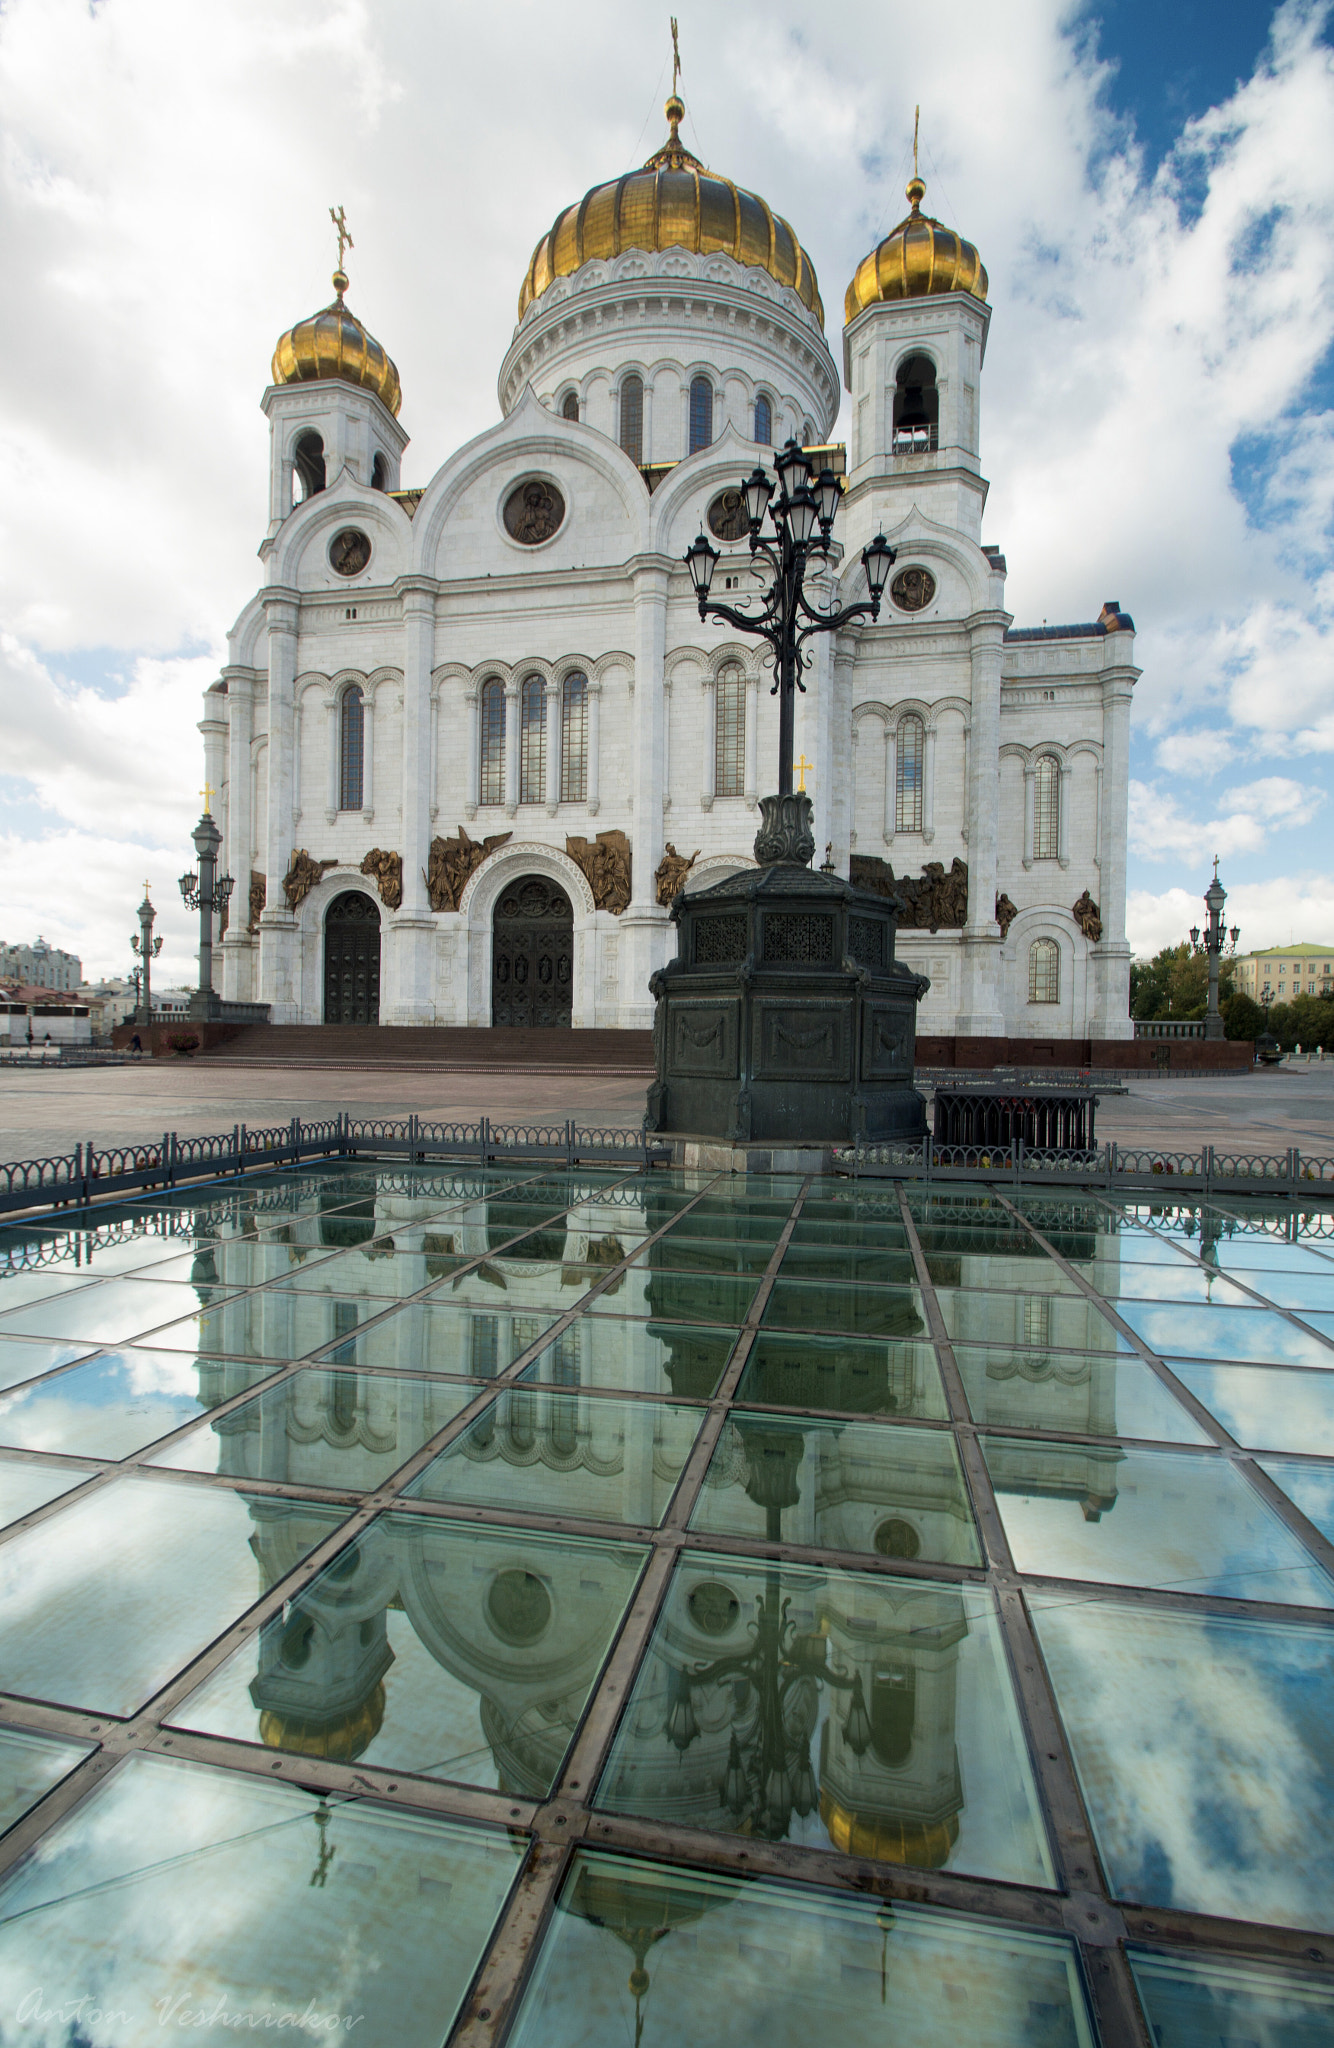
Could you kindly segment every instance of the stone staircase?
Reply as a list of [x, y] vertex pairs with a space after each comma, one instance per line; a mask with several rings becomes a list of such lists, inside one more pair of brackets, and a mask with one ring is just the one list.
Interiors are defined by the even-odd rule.
[[459, 1072], [529, 1072], [649, 1076], [653, 1075], [652, 1033], [647, 1030], [597, 1029], [569, 1030], [512, 1028], [307, 1026], [266, 1024], [249, 1027], [199, 1057], [211, 1064], [281, 1065], [354, 1068], [374, 1067]]

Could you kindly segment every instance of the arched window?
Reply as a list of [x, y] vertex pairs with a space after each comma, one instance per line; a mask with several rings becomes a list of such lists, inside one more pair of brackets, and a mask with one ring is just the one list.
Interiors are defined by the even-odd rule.
[[1059, 999], [1059, 947], [1054, 939], [1043, 937], [1032, 942], [1029, 955], [1029, 1003], [1057, 1003]]
[[917, 354], [909, 357], [901, 364], [897, 376], [893, 405], [893, 453], [923, 453], [935, 450], [938, 444], [939, 395], [937, 391], [935, 366], [928, 356]]
[[728, 665], [719, 673], [716, 685], [715, 756], [715, 793], [720, 796], [739, 796], [744, 794], [745, 717], [745, 685], [740, 667]]
[[802, 432], [802, 446], [807, 447], [814, 446], [816, 441], [814, 424], [807, 418], [803, 421]]
[[308, 430], [299, 436], [293, 451], [294, 479], [296, 502], [302, 502], [326, 488], [326, 475], [324, 445], [321, 436], [313, 430]]
[[753, 439], [758, 444], [767, 446], [772, 444], [772, 409], [768, 396], [760, 395], [755, 401]]
[[692, 380], [689, 396], [689, 454], [711, 446], [713, 439], [713, 389], [708, 377], [701, 375]]
[[922, 719], [915, 714], [908, 714], [899, 721], [897, 737], [895, 809], [896, 831], [915, 833], [923, 830], [923, 789], [924, 727]]
[[480, 709], [480, 802], [486, 804], [504, 802], [505, 700], [504, 686], [499, 678], [492, 677], [482, 685]]
[[521, 691], [520, 757], [520, 779], [519, 802], [524, 805], [545, 801], [546, 744], [545, 683], [541, 675], [531, 675], [524, 680]]
[[586, 802], [588, 757], [587, 734], [587, 679], [581, 672], [571, 672], [563, 679], [561, 703], [561, 767], [560, 802]]
[[372, 467], [371, 486], [374, 490], [385, 492], [388, 487], [388, 466], [384, 454], [377, 452], [374, 458]]
[[1034, 796], [1034, 859], [1057, 859], [1059, 852], [1060, 805], [1060, 764], [1053, 756], [1041, 756], [1036, 765]]
[[561, 410], [563, 419], [577, 422], [580, 417], [579, 401], [578, 392], [570, 391], [564, 397]]
[[622, 380], [619, 397], [619, 444], [635, 465], [643, 465], [643, 427], [644, 393], [642, 378], [631, 373]]
[[364, 695], [360, 686], [352, 683], [342, 693], [340, 717], [339, 809], [346, 811], [360, 811], [363, 805], [364, 751]]

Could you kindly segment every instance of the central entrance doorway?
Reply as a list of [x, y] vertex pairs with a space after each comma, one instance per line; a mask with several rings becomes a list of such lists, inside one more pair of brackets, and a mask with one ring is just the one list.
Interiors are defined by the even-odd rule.
[[492, 1022], [494, 1026], [570, 1028], [571, 1022], [573, 970], [573, 909], [560, 886], [539, 875], [526, 875], [505, 890], [496, 904], [493, 922]]
[[345, 891], [332, 901], [325, 920], [324, 1020], [325, 1024], [376, 1025], [379, 1020], [381, 926], [378, 910], [371, 899], [359, 891]]

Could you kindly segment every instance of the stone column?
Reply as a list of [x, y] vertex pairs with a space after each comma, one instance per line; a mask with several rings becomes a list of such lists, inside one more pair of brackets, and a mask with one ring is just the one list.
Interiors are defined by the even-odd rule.
[[716, 792], [717, 733], [716, 714], [716, 676], [708, 672], [702, 679], [703, 714], [704, 732], [701, 768], [701, 808], [706, 812], [712, 809]]
[[435, 583], [426, 577], [403, 577], [397, 585], [402, 611], [403, 657], [402, 751], [401, 756], [402, 901], [399, 909], [383, 916], [389, 963], [387, 1002], [381, 1007], [382, 1022], [399, 1026], [434, 1023], [435, 923], [426, 893], [425, 870], [429, 861], [431, 681], [435, 655]]
[[851, 722], [852, 691], [855, 663], [855, 642], [845, 635], [835, 635], [831, 663], [830, 759], [827, 774], [831, 797], [828, 833], [833, 842], [833, 857], [838, 873], [848, 875], [851, 837], [855, 823], [855, 790], [856, 734]]
[[1072, 775], [1068, 759], [1061, 761], [1059, 779], [1057, 852], [1060, 867], [1065, 870], [1069, 864], [1069, 818]]
[[562, 686], [559, 680], [547, 679], [545, 687], [546, 750], [545, 800], [547, 815], [554, 817], [558, 809], [561, 785], [561, 720]]
[[429, 774], [429, 816], [433, 825], [438, 815], [439, 717], [440, 707], [438, 692], [432, 680], [430, 684], [430, 751]]
[[507, 817], [514, 817], [518, 807], [520, 788], [520, 752], [521, 718], [520, 684], [517, 677], [510, 677], [505, 684], [505, 719], [504, 752], [505, 774], [504, 805]]
[[933, 720], [925, 728], [923, 785], [923, 838], [926, 845], [934, 841], [934, 801], [937, 728]]
[[1002, 640], [1009, 616], [999, 610], [976, 613], [966, 622], [970, 637], [970, 744], [967, 785], [969, 867], [968, 913], [961, 946], [961, 994], [955, 1030], [962, 1036], [1004, 1036], [1006, 1028], [1000, 998], [1000, 934], [994, 916], [998, 861], [1000, 704]]
[[465, 812], [469, 821], [475, 817], [480, 801], [480, 684], [476, 678], [468, 683], [466, 695], [466, 743], [467, 747]]
[[1035, 836], [1035, 784], [1036, 766], [1034, 760], [1030, 758], [1023, 763], [1024, 815], [1024, 829], [1022, 862], [1025, 870], [1031, 869], [1034, 860]]
[[330, 696], [326, 704], [326, 822], [331, 825], [336, 821], [341, 797], [341, 763], [340, 698], [335, 694]]
[[759, 678], [752, 675], [745, 678], [744, 773], [743, 784], [745, 801], [750, 808], [756, 808], [758, 795], [758, 735], [759, 713]]
[[666, 701], [664, 683], [669, 575], [676, 565], [663, 556], [645, 555], [633, 561], [635, 608], [633, 712], [631, 721], [632, 853], [632, 901], [620, 920], [619, 967], [619, 1021], [622, 1026], [644, 1028], [652, 1024], [653, 1007], [648, 978], [669, 957], [671, 932], [666, 911], [657, 905], [655, 871], [664, 851], [663, 780]]
[[289, 909], [283, 885], [293, 849], [292, 826], [292, 736], [300, 595], [294, 590], [279, 588], [266, 591], [262, 600], [267, 621], [268, 686], [267, 784], [265, 798], [266, 906], [261, 918], [260, 939], [259, 999], [269, 1004], [272, 1023], [301, 1022], [300, 941], [297, 919]]
[[886, 844], [892, 846], [896, 835], [897, 803], [897, 727], [893, 722], [887, 722], [884, 729], [884, 751], [885, 775], [883, 830], [882, 835]]
[[1103, 672], [1103, 743], [1099, 827], [1101, 869], [1099, 909], [1103, 930], [1101, 942], [1091, 949], [1095, 991], [1090, 1036], [1116, 1039], [1133, 1038], [1133, 1025], [1128, 1015], [1130, 950], [1125, 935], [1126, 897], [1126, 855], [1130, 721], [1133, 687], [1141, 672], [1132, 665], [1133, 634], [1109, 634], [1104, 648], [1111, 660]]
[[226, 1000], [248, 1001], [254, 999], [254, 970], [257, 941], [248, 930], [250, 879], [254, 849], [252, 802], [252, 750], [255, 673], [247, 668], [229, 667], [222, 672], [227, 685], [228, 727], [228, 794], [227, 855], [235, 881], [229, 925], [222, 943], [222, 993]]
[[665, 837], [667, 816], [671, 808], [671, 713], [672, 677], [664, 672], [663, 683], [663, 735], [661, 768], [663, 828]]
[[600, 713], [603, 683], [590, 677], [588, 681], [587, 718], [587, 810], [590, 815], [597, 815], [600, 804]]
[[375, 697], [368, 687], [364, 693], [363, 716], [363, 773], [362, 812], [363, 822], [368, 825], [372, 823], [374, 815], [374, 759]]

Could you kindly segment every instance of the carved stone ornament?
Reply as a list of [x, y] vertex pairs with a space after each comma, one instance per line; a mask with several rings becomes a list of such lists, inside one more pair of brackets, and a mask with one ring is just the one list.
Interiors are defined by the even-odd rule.
[[672, 842], [666, 842], [664, 855], [655, 871], [656, 901], [660, 906], [667, 907], [681, 891], [686, 877], [699, 857], [700, 849], [696, 850], [688, 859], [678, 853]]
[[1086, 889], [1072, 907], [1072, 914], [1078, 927], [1089, 942], [1095, 944], [1100, 942], [1103, 934], [1103, 927], [1098, 904], [1092, 900], [1090, 892]]
[[247, 930], [252, 933], [258, 929], [260, 918], [266, 905], [266, 877], [263, 872], [252, 869], [250, 876], [248, 906], [248, 919]]
[[995, 920], [999, 927], [1002, 940], [1006, 938], [1009, 929], [1018, 913], [1018, 907], [1002, 892], [997, 894], [995, 901]]
[[904, 612], [915, 613], [927, 608], [936, 594], [936, 582], [932, 573], [918, 564], [900, 570], [890, 584], [890, 595], [896, 607]]
[[513, 836], [510, 832], [488, 836], [483, 842], [474, 841], [461, 824], [456, 837], [448, 839], [437, 837], [431, 841], [428, 866], [425, 877], [431, 909], [436, 912], [457, 912], [468, 880], [487, 858]]
[[327, 870], [337, 865], [336, 858], [315, 861], [305, 849], [293, 849], [289, 869], [282, 882], [289, 909], [296, 910]]
[[567, 836], [566, 853], [583, 871], [592, 891], [595, 907], [619, 916], [628, 907], [631, 896], [631, 847], [627, 836], [619, 829], [597, 834], [595, 843], [581, 837]]
[[552, 485], [540, 479], [531, 479], [515, 487], [506, 499], [503, 516], [505, 528], [510, 537], [524, 545], [538, 545], [552, 538], [559, 529], [565, 517], [565, 502], [560, 492]]
[[394, 911], [402, 904], [402, 855], [395, 852], [376, 848], [367, 853], [360, 866], [361, 873], [375, 878], [382, 903]]
[[850, 863], [850, 878], [854, 886], [871, 891], [897, 903], [899, 927], [909, 929], [962, 929], [967, 919], [968, 865], [955, 856], [948, 875], [941, 863], [927, 862], [922, 877], [895, 879], [891, 864], [873, 856], [852, 856]]
[[346, 577], [354, 576], [366, 568], [371, 558], [371, 543], [366, 533], [354, 528], [343, 528], [335, 535], [329, 546], [329, 560], [336, 573]]
[[749, 535], [749, 521], [743, 494], [737, 488], [730, 488], [718, 494], [708, 506], [707, 521], [710, 530], [716, 538], [729, 542], [744, 541]]
[[761, 868], [781, 863], [802, 866], [812, 863], [815, 847], [812, 825], [813, 809], [810, 797], [804, 792], [792, 792], [785, 795], [771, 795], [760, 798], [762, 822], [754, 842], [755, 857]]

